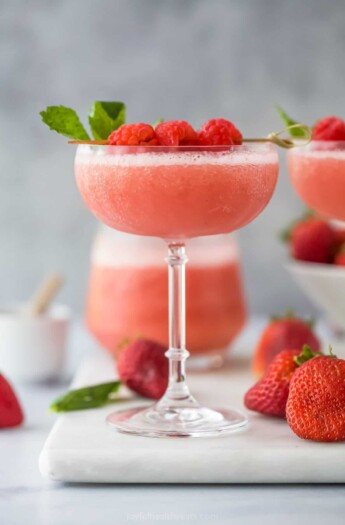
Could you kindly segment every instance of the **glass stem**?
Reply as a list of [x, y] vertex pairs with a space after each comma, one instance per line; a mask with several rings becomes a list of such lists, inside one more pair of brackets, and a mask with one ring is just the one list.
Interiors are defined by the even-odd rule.
[[168, 244], [169, 253], [167, 258], [169, 277], [169, 348], [166, 355], [169, 360], [169, 381], [167, 390], [163, 399], [165, 403], [174, 401], [175, 402], [184, 401], [187, 399], [192, 399], [186, 381], [186, 360], [190, 353], [185, 349], [186, 330], [186, 301], [185, 278], [185, 267], [188, 259], [185, 253], [185, 245], [181, 242], [173, 242]]

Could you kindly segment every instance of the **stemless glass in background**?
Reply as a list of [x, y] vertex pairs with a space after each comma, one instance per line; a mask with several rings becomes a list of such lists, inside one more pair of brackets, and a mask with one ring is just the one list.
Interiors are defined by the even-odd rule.
[[[139, 336], [157, 341], [168, 346], [168, 286], [166, 265], [163, 260], [166, 255], [166, 246], [160, 239], [121, 234], [104, 226], [100, 229], [93, 244], [86, 312], [87, 327], [104, 348], [116, 356], [124, 340], [135, 338]], [[240, 265], [239, 253], [234, 235], [226, 234], [192, 239], [188, 243], [188, 252], [189, 260], [186, 272], [186, 318], [188, 329], [186, 336], [187, 347], [193, 357], [192, 362], [195, 366], [219, 366], [223, 361], [225, 352], [244, 326], [246, 319], [246, 307]]]

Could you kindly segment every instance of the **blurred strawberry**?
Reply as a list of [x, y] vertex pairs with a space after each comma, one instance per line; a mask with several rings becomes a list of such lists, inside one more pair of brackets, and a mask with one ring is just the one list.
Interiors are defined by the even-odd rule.
[[0, 429], [3, 428], [18, 426], [22, 423], [24, 418], [22, 409], [19, 402], [13, 389], [9, 383], [3, 375], [0, 375]]
[[317, 217], [313, 212], [307, 211], [301, 218], [296, 220], [285, 230], [281, 233], [281, 238], [284, 242], [288, 242], [290, 247], [290, 254], [294, 259], [308, 262], [323, 263], [332, 263], [333, 259], [341, 238], [341, 233], [327, 221]]
[[329, 263], [333, 260], [337, 239], [333, 228], [324, 220], [315, 218], [311, 218], [307, 220], [299, 223], [293, 228], [291, 235], [290, 247], [292, 257], [298, 260], [319, 263]]
[[345, 266], [345, 243], [343, 243], [335, 256], [334, 261], [335, 264], [339, 266]]
[[341, 245], [345, 244], [345, 228], [341, 227], [337, 226], [339, 225], [334, 225], [334, 229], [336, 237], [336, 243], [338, 247], [341, 247]]
[[261, 377], [266, 371], [269, 365], [278, 353], [284, 350], [297, 348], [302, 348], [305, 344], [310, 346], [313, 351], [319, 351], [320, 347], [320, 343], [313, 331], [311, 324], [304, 320], [293, 316], [292, 314], [288, 314], [284, 317], [280, 318], [273, 318], [262, 333], [256, 347], [252, 365], [252, 370], [256, 376]]

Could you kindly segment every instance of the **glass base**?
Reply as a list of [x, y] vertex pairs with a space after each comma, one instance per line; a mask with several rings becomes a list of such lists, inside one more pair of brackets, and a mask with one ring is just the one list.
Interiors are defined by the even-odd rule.
[[117, 412], [113, 413], [107, 417], [107, 423], [112, 427], [120, 432], [151, 437], [205, 437], [216, 436], [230, 433], [238, 430], [247, 425], [248, 419], [241, 413], [234, 409], [220, 410], [215, 410], [199, 406], [197, 407], [179, 407], [162, 410], [157, 408], [157, 404], [147, 408], [141, 407]]

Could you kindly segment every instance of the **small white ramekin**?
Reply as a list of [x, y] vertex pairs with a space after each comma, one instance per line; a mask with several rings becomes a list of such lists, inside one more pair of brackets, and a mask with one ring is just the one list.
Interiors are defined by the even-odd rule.
[[31, 382], [38, 382], [56, 379], [63, 370], [65, 359], [69, 324], [71, 315], [68, 307], [61, 305], [55, 305], [45, 314], [38, 316], [31, 316], [24, 313], [23, 305], [16, 305], [0, 308], [0, 371], [10, 378], [15, 380]]

